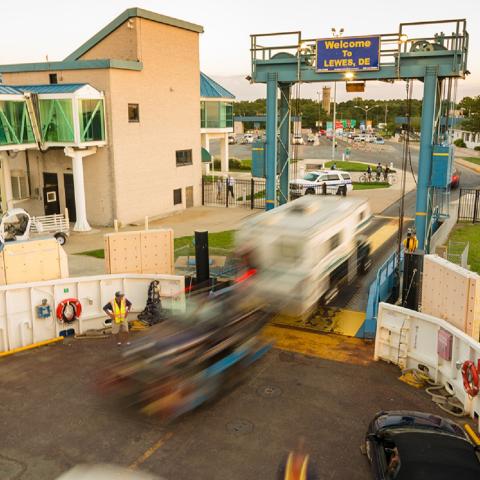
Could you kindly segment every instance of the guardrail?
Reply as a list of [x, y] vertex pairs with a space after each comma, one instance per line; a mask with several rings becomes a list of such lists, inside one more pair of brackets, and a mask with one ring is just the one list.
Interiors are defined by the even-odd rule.
[[[61, 331], [72, 329], [79, 335], [87, 330], [103, 328], [106, 317], [102, 307], [113, 299], [115, 291], [123, 291], [132, 303], [132, 312], [140, 312], [145, 308], [150, 281], [156, 280], [160, 281], [160, 293], [163, 308], [175, 310], [185, 309], [184, 277], [172, 275], [136, 274], [115, 274], [98, 276], [71, 278], [33, 283], [9, 285], [0, 287], [0, 352], [11, 350], [58, 337]], [[83, 307], [81, 317], [71, 323], [65, 323], [58, 320], [55, 315], [56, 307], [61, 301], [70, 298], [77, 298]], [[40, 319], [36, 308], [42, 305], [50, 307], [49, 315]]]
[[392, 295], [399, 294], [398, 282], [399, 278], [396, 271], [401, 271], [403, 264], [403, 252], [400, 257], [400, 264], [398, 261], [398, 256], [395, 251], [378, 270], [374, 282], [370, 285], [366, 313], [366, 317], [364, 323], [357, 333], [356, 337], [367, 338], [373, 338], [377, 330], [377, 323], [378, 307], [380, 302], [384, 302], [391, 299]]
[[402, 369], [419, 369], [425, 372], [436, 382], [444, 386], [447, 391], [461, 402], [465, 411], [478, 422], [477, 426], [480, 430], [480, 396], [470, 397], [464, 389], [461, 367], [465, 361], [471, 361], [477, 366], [480, 359], [480, 343], [450, 324], [446, 321], [432, 316], [390, 304], [381, 303], [379, 308], [375, 344], [374, 359], [396, 364]]

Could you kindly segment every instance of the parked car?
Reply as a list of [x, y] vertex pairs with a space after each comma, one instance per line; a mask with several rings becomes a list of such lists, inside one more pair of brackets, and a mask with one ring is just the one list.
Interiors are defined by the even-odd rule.
[[377, 144], [381, 145], [385, 144], [384, 138], [382, 137], [377, 136], [374, 140], [374, 143]]
[[316, 135], [314, 134], [309, 134], [307, 138], [307, 142], [310, 143], [314, 143], [316, 138]]
[[302, 135], [294, 135], [292, 138], [292, 144], [295, 145], [302, 145], [304, 144], [304, 140]]
[[418, 480], [422, 479], [449, 480], [453, 479], [472, 480], [480, 478], [480, 447], [473, 445], [464, 430], [451, 420], [431, 414], [413, 411], [391, 411], [378, 413], [371, 422], [368, 428], [365, 441], [365, 452], [371, 465], [372, 473], [374, 479]]
[[229, 135], [228, 138], [228, 143], [231, 144], [236, 144], [237, 142], [235, 135]]
[[456, 168], [455, 167], [452, 171], [452, 176], [450, 186], [451, 189], [456, 189], [459, 187], [460, 181], [460, 174]]
[[347, 192], [353, 190], [352, 180], [349, 173], [339, 170], [320, 170], [306, 173], [303, 179], [295, 179], [290, 182], [290, 188], [292, 197], [297, 197], [305, 195], [314, 194], [320, 195], [323, 193], [322, 188], [325, 183], [328, 194], [342, 194], [342, 187], [346, 187]]
[[240, 142], [242, 144], [249, 144], [253, 143], [254, 139], [254, 135], [249, 133], [245, 134], [244, 134]]
[[326, 134], [326, 130], [322, 129], [320, 129], [318, 133], [319, 133], [320, 136], [325, 136]]

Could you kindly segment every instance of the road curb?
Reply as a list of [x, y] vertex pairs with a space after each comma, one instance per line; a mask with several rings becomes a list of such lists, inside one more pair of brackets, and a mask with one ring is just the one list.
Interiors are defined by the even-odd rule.
[[477, 165], [462, 158], [455, 158], [455, 162], [460, 165], [473, 171], [480, 174], [480, 165]]

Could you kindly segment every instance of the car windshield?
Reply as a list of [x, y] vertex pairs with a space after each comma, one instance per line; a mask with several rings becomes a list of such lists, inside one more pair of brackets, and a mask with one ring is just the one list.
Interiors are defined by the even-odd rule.
[[307, 181], [316, 181], [319, 176], [318, 174], [312, 173], [307, 173], [304, 177], [303, 179]]

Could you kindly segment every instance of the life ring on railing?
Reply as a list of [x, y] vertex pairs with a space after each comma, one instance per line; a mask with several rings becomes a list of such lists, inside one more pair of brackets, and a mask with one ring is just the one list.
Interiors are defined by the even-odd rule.
[[70, 298], [61, 301], [58, 305], [56, 309], [56, 315], [59, 320], [65, 323], [72, 323], [80, 317], [82, 310], [81, 304], [78, 299], [74, 298]]
[[464, 388], [466, 392], [470, 397], [474, 397], [478, 395], [480, 389], [479, 386], [479, 374], [478, 370], [473, 361], [468, 360], [463, 363], [461, 371], [462, 375]]

